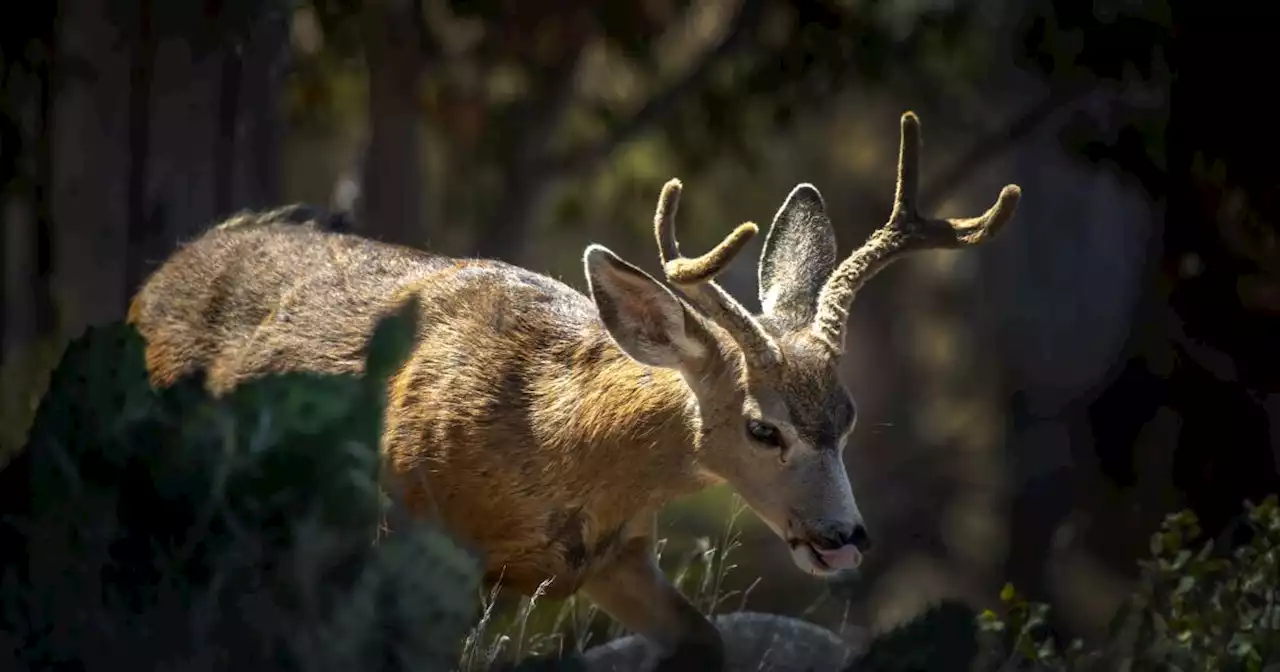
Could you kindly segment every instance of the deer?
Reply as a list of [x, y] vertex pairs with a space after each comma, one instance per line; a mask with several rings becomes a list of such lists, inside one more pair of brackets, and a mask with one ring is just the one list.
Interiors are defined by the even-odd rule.
[[918, 117], [908, 110], [901, 118], [896, 194], [889, 221], [842, 261], [823, 197], [809, 182], [796, 185], [775, 214], [758, 262], [760, 313], [747, 310], [715, 280], [759, 231], [753, 222], [742, 223], [703, 256], [681, 254], [674, 224], [683, 183], [674, 178], [661, 189], [653, 220], [665, 283], [597, 243], [583, 251], [586, 290], [500, 260], [450, 257], [361, 237], [299, 207], [237, 215], [182, 245], [146, 279], [131, 301], [127, 319], [144, 337], [148, 376], [157, 387], [199, 371], [215, 395], [253, 377], [282, 372], [359, 373], [375, 322], [413, 297], [419, 300], [416, 340], [410, 356], [388, 381], [382, 443], [389, 475], [408, 514], [436, 521], [483, 559], [485, 584], [560, 600], [580, 592], [616, 621], [655, 645], [655, 669], [721, 669], [726, 655], [719, 631], [666, 578], [655, 557], [656, 515], [668, 502], [726, 482], [786, 546], [797, 568], [822, 580], [855, 572], [873, 545], [842, 459], [857, 418], [855, 400], [839, 376], [848, 311], [859, 288], [888, 264], [910, 252], [973, 246], [989, 239], [1013, 217], [1022, 190], [1008, 184], [984, 215], [965, 219], [932, 219], [917, 212], [920, 134]]

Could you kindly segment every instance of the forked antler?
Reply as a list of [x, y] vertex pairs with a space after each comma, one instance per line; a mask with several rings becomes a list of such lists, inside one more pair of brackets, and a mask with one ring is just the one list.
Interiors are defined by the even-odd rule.
[[844, 330], [849, 308], [856, 293], [867, 280], [903, 254], [919, 250], [959, 248], [978, 244], [990, 238], [1013, 217], [1021, 194], [1020, 186], [1011, 184], [1004, 187], [994, 205], [982, 216], [965, 219], [935, 219], [922, 217], [918, 211], [920, 132], [919, 120], [913, 112], [906, 112], [901, 118], [901, 139], [896, 193], [893, 211], [888, 223], [874, 233], [862, 246], [843, 261], [827, 280], [819, 295], [818, 308], [813, 327], [819, 336], [838, 352], [843, 349]]
[[675, 218], [682, 186], [678, 179], [672, 179], [663, 186], [654, 217], [655, 232], [665, 277], [685, 294], [715, 322], [729, 332], [752, 364], [767, 365], [778, 360], [778, 348], [759, 323], [730, 295], [713, 280], [745, 247], [758, 232], [758, 226], [749, 222], [740, 225], [712, 250], [696, 258], [688, 258], [681, 255], [675, 231]]

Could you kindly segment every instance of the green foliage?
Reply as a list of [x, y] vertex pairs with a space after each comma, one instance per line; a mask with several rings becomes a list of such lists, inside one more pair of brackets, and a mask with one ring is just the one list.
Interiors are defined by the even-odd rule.
[[965, 605], [944, 601], [915, 619], [872, 640], [865, 653], [850, 665], [849, 672], [925, 670], [971, 672], [1026, 670], [1085, 672], [1123, 669], [1132, 672], [1183, 670], [1234, 672], [1258, 672], [1280, 662], [1280, 507], [1275, 496], [1247, 509], [1248, 542], [1228, 553], [1215, 552], [1213, 544], [1203, 539], [1194, 515], [1185, 511], [1170, 516], [1151, 540], [1152, 559], [1141, 562], [1142, 578], [1139, 589], [1115, 615], [1107, 640], [1091, 645], [1077, 638], [1063, 647], [1051, 633], [1048, 605], [1029, 602], [1009, 584], [999, 594], [1005, 613], [1002, 617], [989, 610], [975, 617]]
[[979, 619], [990, 652], [996, 652], [981, 669], [994, 669], [1010, 660], [1021, 660], [1043, 670], [1209, 670], [1227, 672], [1257, 672], [1280, 662], [1280, 508], [1274, 495], [1258, 505], [1248, 504], [1246, 522], [1250, 539], [1228, 553], [1215, 550], [1213, 543], [1202, 539], [1194, 514], [1185, 511], [1170, 516], [1151, 540], [1152, 559], [1141, 562], [1142, 578], [1139, 591], [1125, 603], [1113, 620], [1109, 640], [1093, 648], [1076, 639], [1063, 649], [1044, 632], [1048, 609], [1044, 605], [1028, 603], [1008, 585], [1001, 595], [1009, 613], [1004, 620], [987, 611]]
[[[539, 184], [588, 176], [618, 149], [648, 139], [660, 139], [663, 155], [678, 158], [680, 174], [703, 172], [724, 159], [749, 167], [765, 160], [763, 139], [840, 99], [850, 88], [902, 83], [914, 105], [923, 98], [954, 106], [951, 93], [990, 68], [989, 39], [970, 28], [979, 2], [916, 3], [750, 0], [721, 11], [684, 0], [668, 2], [561, 3], [555, 10], [509, 0], [441, 3], [428, 12], [418, 3], [404, 17], [415, 22], [422, 48], [423, 81], [420, 96], [425, 123], [438, 134], [434, 151], [444, 152], [458, 184], [480, 193], [471, 197], [452, 186], [439, 197], [458, 200], [462, 217], [492, 217], [493, 192], [507, 194], [514, 176]], [[359, 29], [361, 5], [350, 0], [311, 0], [303, 5], [319, 25], [325, 48], [295, 62], [298, 119], [313, 124], [339, 103], [335, 64], [363, 50]], [[589, 77], [580, 93], [571, 85], [578, 65], [608, 69], [616, 78]]]
[[835, 102], [854, 80], [861, 87], [886, 87], [898, 82], [908, 83], [908, 98], [913, 106], [932, 89], [943, 90], [951, 72], [940, 71], [939, 64], [956, 63], [960, 53], [974, 49], [961, 38], [974, 38], [970, 29], [976, 3], [960, 2], [919, 9], [877, 0], [855, 3], [808, 0], [784, 3], [744, 3], [744, 47], [726, 57], [716, 70], [723, 75], [710, 78], [692, 94], [665, 129], [668, 145], [689, 171], [705, 170], [712, 160], [725, 155], [748, 164], [759, 160], [759, 138], [792, 126], [799, 116]]
[[3, 577], [0, 655], [14, 661], [4, 669], [447, 670], [455, 666], [463, 636], [475, 619], [480, 570], [473, 556], [436, 530], [399, 522], [395, 535], [373, 543], [390, 504], [379, 488], [381, 421], [386, 378], [412, 345], [414, 302], [379, 325], [369, 350], [367, 376], [278, 375], [244, 383], [227, 395], [212, 398], [196, 376], [157, 392], [147, 383], [141, 336], [124, 324], [93, 329], [71, 344], [54, 373], [23, 453], [0, 476], [4, 518], [0, 531]]

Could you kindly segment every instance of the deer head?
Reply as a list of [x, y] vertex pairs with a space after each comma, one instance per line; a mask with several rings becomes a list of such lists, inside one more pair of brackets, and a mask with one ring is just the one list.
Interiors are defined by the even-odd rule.
[[645, 365], [677, 369], [692, 392], [693, 456], [697, 469], [715, 481], [727, 481], [775, 533], [789, 544], [794, 562], [802, 569], [819, 577], [857, 567], [871, 543], [843, 464], [842, 453], [856, 420], [856, 403], [838, 376], [848, 310], [858, 289], [880, 269], [910, 251], [971, 246], [988, 239], [1012, 218], [1021, 192], [1016, 185], [1006, 186], [993, 206], [980, 218], [951, 220], [926, 218], [917, 213], [920, 132], [917, 117], [908, 111], [902, 118], [896, 197], [889, 221], [848, 257], [838, 263], [836, 239], [820, 193], [809, 183], [796, 186], [774, 217], [758, 266], [761, 312], [753, 316], [714, 281], [757, 231], [755, 224], [742, 224], [709, 253], [691, 259], [680, 255], [673, 225], [682, 184], [674, 179], [663, 188], [655, 215], [655, 230], [666, 279], [685, 296], [681, 298], [651, 276], [596, 244], [586, 249], [585, 266], [591, 294], [610, 336], [627, 355]]

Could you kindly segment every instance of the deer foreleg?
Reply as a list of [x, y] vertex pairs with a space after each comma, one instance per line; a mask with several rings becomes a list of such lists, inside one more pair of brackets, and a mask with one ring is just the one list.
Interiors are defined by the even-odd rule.
[[719, 632], [667, 579], [658, 566], [651, 537], [639, 537], [627, 541], [613, 562], [603, 567], [586, 582], [582, 589], [596, 605], [627, 628], [644, 636], [656, 644], [660, 653], [654, 670], [721, 670], [724, 666], [724, 648]]

